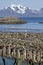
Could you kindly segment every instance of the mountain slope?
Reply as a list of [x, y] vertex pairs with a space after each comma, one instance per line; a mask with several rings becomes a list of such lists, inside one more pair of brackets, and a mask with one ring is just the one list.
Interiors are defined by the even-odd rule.
[[12, 5], [8, 7], [3, 9], [4, 10], [0, 10], [0, 17], [10, 16], [17, 17], [43, 17], [43, 9], [42, 7], [39, 11], [30, 9], [30, 8], [22, 6], [23, 5], [16, 5], [12, 4]]

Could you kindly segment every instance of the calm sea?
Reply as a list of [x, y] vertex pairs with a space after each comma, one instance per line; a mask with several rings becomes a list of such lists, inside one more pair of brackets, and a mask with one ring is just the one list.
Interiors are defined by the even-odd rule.
[[39, 22], [43, 22], [43, 17], [23, 17], [19, 19], [26, 21], [28, 23], [24, 24], [9, 24], [11, 25], [7, 24], [3, 24], [1, 25], [0, 23], [0, 32], [30, 32], [39, 33], [43, 32], [43, 24], [39, 24]]

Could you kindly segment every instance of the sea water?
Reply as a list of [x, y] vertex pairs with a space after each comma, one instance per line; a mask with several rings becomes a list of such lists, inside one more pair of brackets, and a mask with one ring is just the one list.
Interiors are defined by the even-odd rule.
[[[8, 58], [3, 58], [5, 59], [5, 65], [14, 65], [14, 61], [16, 60]], [[0, 65], [4, 65], [1, 55], [0, 58]], [[25, 61], [21, 64], [23, 65], [27, 65], [27, 62]]]
[[19, 19], [26, 21], [28, 23], [24, 24], [0, 24], [0, 32], [29, 32], [42, 33], [43, 31], [43, 24], [38, 23], [41, 22], [43, 22], [43, 17], [23, 17]]

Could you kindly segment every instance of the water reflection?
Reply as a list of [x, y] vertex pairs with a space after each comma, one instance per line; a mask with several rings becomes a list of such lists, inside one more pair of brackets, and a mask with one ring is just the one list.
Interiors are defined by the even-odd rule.
[[[17, 65], [13, 63], [15, 62], [14, 59], [7, 58], [3, 58], [5, 59], [5, 65]], [[1, 55], [0, 58], [0, 65], [4, 65]], [[22, 65], [27, 65], [27, 62], [25, 61], [23, 61]]]
[[4, 65], [2, 59], [0, 55], [0, 65]]
[[[13, 65], [14, 64], [14, 60], [13, 60], [9, 58], [4, 58], [5, 60], [5, 65]], [[1, 56], [0, 59], [0, 65], [4, 65], [2, 58]]]
[[[15, 62], [14, 59], [7, 58], [3, 58], [5, 59], [5, 65], [14, 65], [14, 61]], [[0, 58], [0, 65], [4, 65], [1, 55]], [[27, 61], [23, 61], [22, 65], [28, 65], [28, 62]], [[34, 63], [34, 65], [40, 65], [35, 63]], [[42, 65], [43, 65], [43, 63], [39, 64]], [[15, 64], [15, 65], [16, 65], [17, 64]]]
[[29, 64], [25, 61], [23, 61], [22, 65], [27, 65]]

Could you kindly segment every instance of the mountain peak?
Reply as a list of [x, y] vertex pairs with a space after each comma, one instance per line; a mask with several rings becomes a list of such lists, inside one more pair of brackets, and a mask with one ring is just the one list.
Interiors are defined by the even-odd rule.
[[34, 10], [28, 7], [26, 7], [22, 5], [18, 4], [20, 5], [11, 4], [11, 5], [1, 10], [0, 11], [0, 17], [10, 16], [21, 17], [43, 17], [43, 8], [42, 8], [38, 11], [39, 10]]
[[10, 8], [14, 11], [18, 13], [24, 14], [26, 12], [27, 8], [22, 5], [18, 4], [20, 5], [11, 4]]

